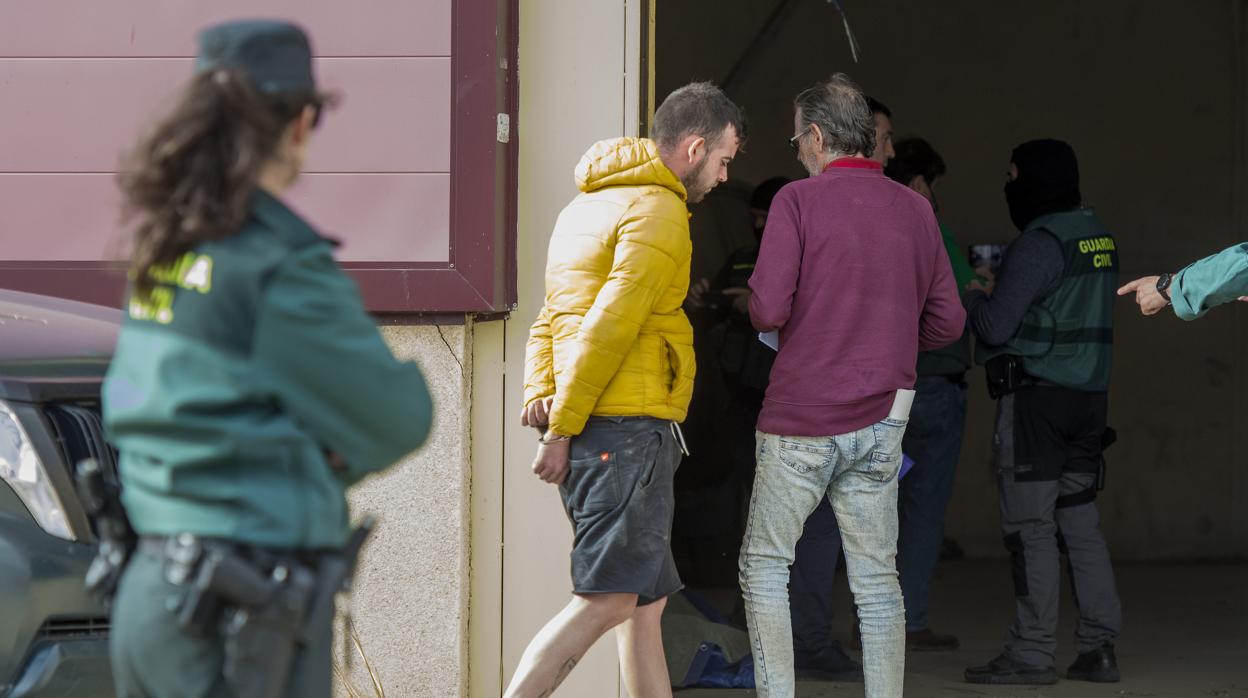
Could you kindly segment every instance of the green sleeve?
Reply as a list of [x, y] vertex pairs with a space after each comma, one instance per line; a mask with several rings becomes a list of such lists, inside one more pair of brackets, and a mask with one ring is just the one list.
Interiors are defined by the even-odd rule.
[[265, 381], [282, 402], [282, 408], [294, 415], [321, 444], [347, 462], [346, 480], [353, 483], [369, 473], [386, 468], [424, 443], [431, 429], [432, 403], [425, 381], [417, 365], [396, 360], [363, 305], [354, 282], [339, 269], [325, 245], [299, 251], [276, 268], [259, 304], [253, 353], [258, 380]]
[[1241, 296], [1248, 295], [1248, 243], [1240, 243], [1211, 256], [1193, 263], [1176, 274], [1171, 286], [1170, 293], [1176, 315], [1185, 320], [1194, 320], [1215, 306], [1234, 301]]
[[965, 291], [968, 284], [976, 278], [976, 274], [961, 251], [959, 244], [952, 232], [945, 224], [940, 222], [939, 226], [957, 285], [959, 294]]

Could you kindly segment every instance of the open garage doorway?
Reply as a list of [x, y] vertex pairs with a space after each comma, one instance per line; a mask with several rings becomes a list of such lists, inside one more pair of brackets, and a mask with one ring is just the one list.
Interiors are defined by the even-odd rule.
[[[658, 99], [691, 80], [714, 80], [748, 112], [749, 140], [730, 170], [731, 180], [692, 208], [693, 283], [732, 268], [732, 253], [756, 245], [749, 196], [767, 178], [805, 176], [785, 142], [792, 134], [792, 100], [798, 91], [843, 70], [891, 110], [896, 137], [922, 136], [941, 153], [949, 171], [939, 182], [939, 216], [966, 250], [971, 244], [1008, 244], [1014, 236], [1001, 188], [1013, 146], [1036, 137], [1066, 140], [1078, 153], [1083, 199], [1116, 234], [1124, 279], [1170, 270], [1248, 238], [1247, 55], [1244, 45], [1248, 3], [1236, 0], [1184, 3], [1120, 0], [1101, 2], [915, 2], [911, 0], [840, 0], [858, 43], [858, 62], [852, 56], [841, 13], [826, 0], [684, 0], [658, 3], [655, 18], [654, 92]], [[1124, 604], [1125, 628], [1117, 650], [1124, 683], [1103, 687], [1063, 683], [1043, 695], [1248, 696], [1248, 398], [1248, 307], [1227, 306], [1190, 325], [1170, 316], [1144, 319], [1125, 298], [1116, 308], [1109, 423], [1120, 439], [1107, 453], [1107, 479], [1098, 501]], [[969, 410], [954, 492], [946, 518], [947, 557], [936, 570], [931, 611], [932, 624], [962, 637], [959, 651], [910, 657], [908, 695], [937, 695], [959, 687], [962, 669], [995, 656], [1013, 610], [1010, 570], [999, 527], [996, 488], [990, 464], [993, 411], [981, 367], [969, 372]], [[728, 374], [740, 348], [725, 342], [724, 309], [692, 312], [699, 360], [698, 384], [686, 431], [692, 453], [677, 476], [679, 508], [672, 543], [685, 581], [730, 616], [737, 610], [736, 565], [751, 472], [753, 438], [733, 412]], [[835, 578], [833, 634], [849, 648], [853, 615], [843, 571]], [[1064, 588], [1058, 670], [1073, 659], [1072, 600]], [[825, 695], [812, 683], [806, 695]]]

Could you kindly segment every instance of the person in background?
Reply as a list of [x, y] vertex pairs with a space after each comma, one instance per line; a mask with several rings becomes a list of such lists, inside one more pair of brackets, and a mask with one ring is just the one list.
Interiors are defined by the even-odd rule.
[[1113, 644], [1121, 631], [1122, 615], [1112, 564], [1095, 502], [1109, 434], [1106, 424], [1112, 353], [1114, 299], [1119, 264], [1116, 240], [1091, 209], [1082, 207], [1077, 160], [1070, 144], [1043, 138], [1021, 144], [1012, 152], [1005, 189], [1011, 220], [1021, 233], [1008, 247], [991, 293], [975, 288], [964, 296], [970, 326], [977, 339], [976, 361], [985, 364], [990, 396], [997, 400], [997, 416], [993, 439], [1003, 539], [1012, 560], [1016, 618], [1008, 629], [1003, 653], [984, 665], [967, 668], [963, 677], [972, 684], [1055, 684], [1061, 553], [1067, 554], [1078, 617], [1076, 636], [1078, 658], [1067, 670], [1067, 679], [1114, 683], [1120, 679]]
[[[802, 678], [836, 681], [861, 681], [863, 667], [847, 655], [841, 645], [832, 636], [832, 593], [841, 550], [840, 533], [831, 504], [825, 497], [807, 519], [795, 549], [795, 557], [790, 574], [789, 588], [795, 669]], [[749, 455], [749, 476], [753, 480], [754, 458], [754, 429], [758, 421], [776, 352], [762, 343], [751, 323], [748, 308], [750, 298], [749, 279], [754, 272], [760, 248], [758, 244], [735, 251], [730, 256], [713, 281], [700, 285], [704, 290], [703, 299], [722, 292], [727, 308], [723, 348], [717, 357], [733, 403], [730, 438], [748, 434], [750, 439], [736, 448]], [[756, 235], [761, 244], [772, 200], [790, 180], [782, 176], [763, 181], [755, 189], [749, 202]]]
[[761, 698], [792, 698], [795, 688], [791, 621], [787, 585], [796, 543], [808, 518], [822, 499], [829, 499], [839, 523], [850, 584], [860, 616], [866, 696], [870, 698], [898, 698], [903, 692], [905, 653], [904, 615], [896, 568], [897, 482], [902, 462], [901, 443], [906, 425], [904, 392], [914, 386], [917, 352], [953, 343], [961, 334], [966, 319], [930, 203], [917, 194], [883, 176], [880, 165], [866, 156], [874, 149], [875, 129], [865, 95], [846, 75], [839, 74], [799, 94], [794, 101], [794, 136], [799, 159], [810, 177], [784, 186], [773, 202], [756, 268], [750, 280], [750, 315], [756, 331], [778, 332], [779, 349], [758, 423], [756, 476], [740, 561], [740, 575], [756, 669], [756, 687]]
[[1193, 263], [1173, 274], [1167, 273], [1139, 278], [1117, 289], [1119, 296], [1135, 293], [1135, 300], [1144, 316], [1154, 315], [1168, 305], [1173, 305], [1174, 314], [1184, 320], [1196, 320], [1214, 307], [1235, 301], [1248, 301], [1248, 259], [1248, 243], [1240, 243]]
[[[835, 536], [836, 554], [840, 553], [839, 531], [829, 505], [822, 502], [812, 515], [815, 524], [808, 523], [807, 532], [815, 535], [804, 534], [798, 548], [807, 552], [802, 557], [816, 556], [825, 559], [833, 556], [833, 563], [823, 563], [835, 565], [835, 556], [830, 548], [832, 537]], [[870, 95], [865, 96], [871, 114], [874, 128], [874, 144], [867, 157], [883, 167], [894, 157], [892, 112], [887, 106]], [[851, 643], [855, 649], [861, 649], [861, 639], [855, 609], [855, 622], [851, 631]], [[831, 593], [831, 576], [828, 575], [828, 593]], [[790, 145], [796, 150], [799, 143], [791, 140]]]
[[[936, 633], [929, 626], [928, 611], [932, 581], [941, 550], [946, 509], [952, 493], [965, 425], [967, 389], [966, 374], [972, 365], [969, 332], [964, 330], [961, 339], [945, 347], [918, 354], [916, 390], [902, 449], [916, 464], [900, 482], [898, 500], [899, 530], [897, 564], [905, 604], [907, 647], [912, 650], [955, 650], [960, 644], [955, 636]], [[909, 137], [895, 144], [895, 155], [885, 168], [886, 175], [929, 200], [934, 213], [940, 213], [934, 187], [946, 171], [944, 160], [926, 140]], [[941, 222], [940, 231], [958, 288], [965, 292], [976, 277], [951, 231]]]
[[559, 215], [549, 244], [544, 305], [532, 326], [526, 352], [526, 379], [521, 424], [541, 431], [533, 471], [542, 481], [557, 485], [574, 532], [571, 600], [530, 642], [504, 695], [519, 698], [551, 695], [600, 636], [615, 628], [623, 682], [630, 695], [650, 698], [672, 695], [661, 635], [661, 618], [667, 597], [683, 588], [669, 547], [674, 510], [673, 479], [684, 446], [677, 423], [684, 420], [692, 394], [695, 369], [692, 328], [682, 308], [688, 294], [692, 251], [687, 208], [727, 179], [728, 167], [746, 136], [743, 112], [711, 83], [693, 83], [672, 92], [655, 113], [651, 139], [619, 138], [593, 144], [575, 170], [580, 193]]
[[893, 141], [893, 133], [892, 112], [886, 105], [868, 95], [867, 100], [873, 118], [874, 128], [875, 146], [869, 157], [884, 168], [896, 154]]
[[[140, 541], [125, 570], [112, 608], [110, 653], [117, 695], [126, 698], [246, 695], [328, 698], [331, 694], [332, 595], [338, 590], [319, 576], [336, 566], [348, 537], [347, 488], [419, 447], [430, 433], [433, 403], [418, 366], [395, 359], [361, 301], [357, 287], [332, 258], [335, 243], [319, 234], [281, 200], [299, 175], [328, 97], [316, 89], [308, 37], [293, 23], [239, 20], [202, 31], [193, 76], [177, 101], [134, 150], [119, 183], [135, 229], [127, 314], [103, 389], [103, 411], [109, 438], [119, 449], [122, 502]], [[278, 580], [270, 601], [259, 605], [201, 585], [214, 569], [237, 591], [244, 568], [260, 580]], [[299, 620], [309, 587], [331, 599], [321, 616]]]

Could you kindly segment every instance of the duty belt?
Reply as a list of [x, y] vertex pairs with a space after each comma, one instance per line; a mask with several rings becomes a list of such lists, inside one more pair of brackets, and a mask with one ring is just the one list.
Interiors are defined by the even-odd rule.
[[312, 645], [333, 620], [335, 594], [348, 585], [360, 550], [374, 524], [368, 518], [352, 534], [347, 546], [339, 551], [276, 550], [217, 539], [202, 539], [188, 533], [140, 538], [139, 549], [161, 560], [165, 580], [180, 590], [172, 610], [181, 629], [192, 636], [223, 638], [224, 676], [235, 698], [277, 698], [283, 695], [297, 646]]

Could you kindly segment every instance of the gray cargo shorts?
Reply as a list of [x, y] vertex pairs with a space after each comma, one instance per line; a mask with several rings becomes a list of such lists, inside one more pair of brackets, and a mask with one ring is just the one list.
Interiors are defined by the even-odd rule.
[[647, 605], [683, 588], [671, 553], [670, 538], [674, 512], [673, 477], [682, 455], [672, 422], [646, 417], [591, 417], [581, 434], [570, 443], [570, 472], [558, 489], [575, 533], [571, 559], [571, 575], [575, 594], [614, 593], [636, 593], [639, 605]]

